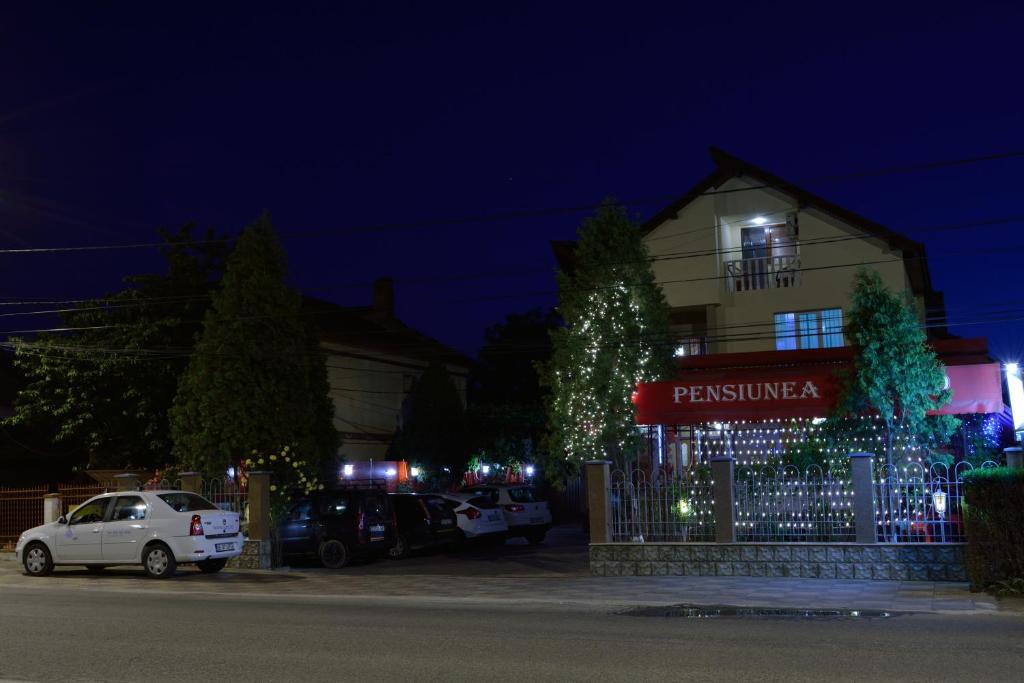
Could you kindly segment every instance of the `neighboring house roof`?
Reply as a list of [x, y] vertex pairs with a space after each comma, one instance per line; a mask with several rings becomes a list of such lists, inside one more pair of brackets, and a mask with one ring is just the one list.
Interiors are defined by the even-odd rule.
[[428, 362], [436, 360], [468, 370], [475, 363], [471, 358], [408, 326], [393, 316], [390, 310], [383, 310], [378, 306], [344, 307], [309, 296], [304, 296], [303, 309], [317, 325], [322, 341], [374, 351], [400, 357]]

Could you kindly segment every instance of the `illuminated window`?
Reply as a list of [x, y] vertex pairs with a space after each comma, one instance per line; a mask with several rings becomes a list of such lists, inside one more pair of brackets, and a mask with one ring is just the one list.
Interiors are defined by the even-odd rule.
[[835, 348], [844, 346], [842, 309], [837, 308], [813, 311], [776, 313], [774, 317], [777, 350], [813, 349], [820, 348]]

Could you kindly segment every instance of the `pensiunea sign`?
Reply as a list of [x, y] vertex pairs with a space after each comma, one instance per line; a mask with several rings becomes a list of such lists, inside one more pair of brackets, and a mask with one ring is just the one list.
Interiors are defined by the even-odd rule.
[[711, 384], [676, 385], [673, 390], [673, 403], [733, 402], [817, 399], [821, 397], [821, 393], [816, 383], [809, 379], [801, 382], [796, 380], [770, 382]]

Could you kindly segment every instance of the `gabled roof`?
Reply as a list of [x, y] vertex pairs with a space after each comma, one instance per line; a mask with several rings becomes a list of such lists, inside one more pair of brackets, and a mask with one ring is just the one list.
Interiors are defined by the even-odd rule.
[[345, 307], [310, 296], [303, 296], [303, 311], [316, 323], [322, 341], [384, 353], [395, 356], [427, 362], [436, 360], [468, 370], [475, 364], [471, 358], [410, 327], [391, 315], [371, 306], [355, 307]]
[[934, 296], [927, 264], [924, 245], [791, 183], [768, 171], [715, 147], [710, 147], [709, 151], [716, 168], [681, 197], [656, 213], [641, 226], [642, 234], [647, 234], [668, 220], [674, 219], [683, 208], [702, 195], [720, 187], [731, 178], [746, 177], [756, 180], [766, 189], [776, 190], [793, 198], [800, 209], [814, 209], [845, 223], [871, 236], [884, 241], [890, 248], [901, 251], [913, 291], [917, 294], [929, 297]]

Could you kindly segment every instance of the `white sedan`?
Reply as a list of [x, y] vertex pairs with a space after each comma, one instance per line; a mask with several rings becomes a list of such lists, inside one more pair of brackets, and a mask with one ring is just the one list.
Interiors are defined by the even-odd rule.
[[228, 559], [241, 554], [244, 539], [240, 532], [238, 513], [221, 510], [200, 495], [181, 491], [133, 491], [103, 494], [88, 500], [59, 521], [32, 528], [20, 535], [15, 550], [17, 559], [30, 576], [46, 576], [58, 565], [82, 565], [93, 571], [112, 565], [142, 565], [150, 577], [165, 578], [173, 575], [178, 563], [194, 563], [202, 572], [216, 572], [224, 567]]
[[457, 524], [467, 540], [484, 538], [503, 542], [508, 529], [502, 510], [487, 497], [464, 493], [447, 493], [442, 495], [456, 514]]
[[482, 484], [463, 488], [460, 493], [467, 493], [488, 498], [503, 510], [508, 529], [508, 537], [524, 536], [530, 544], [540, 544], [552, 525], [552, 516], [546, 501], [539, 499], [533, 487], [525, 484]]

